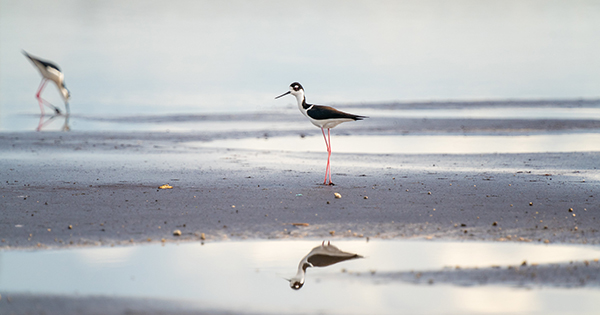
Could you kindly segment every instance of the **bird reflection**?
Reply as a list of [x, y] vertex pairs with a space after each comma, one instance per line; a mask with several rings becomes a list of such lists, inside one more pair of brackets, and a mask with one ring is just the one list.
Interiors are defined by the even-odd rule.
[[61, 128], [61, 131], [70, 131], [69, 120], [70, 116], [68, 115], [64, 116], [60, 115], [53, 115], [49, 118], [45, 120], [43, 119], [47, 116], [41, 115], [40, 116], [40, 117], [38, 125], [36, 129], [36, 131], [42, 131], [42, 129], [46, 127], [55, 120], [59, 117], [64, 117], [64, 122]]
[[359, 258], [363, 258], [363, 256], [352, 253], [344, 252], [327, 242], [326, 245], [324, 241], [321, 245], [314, 248], [299, 262], [297, 274], [294, 277], [288, 280], [292, 289], [297, 290], [301, 288], [304, 285], [306, 269], [309, 267], [325, 267], [344, 261]]

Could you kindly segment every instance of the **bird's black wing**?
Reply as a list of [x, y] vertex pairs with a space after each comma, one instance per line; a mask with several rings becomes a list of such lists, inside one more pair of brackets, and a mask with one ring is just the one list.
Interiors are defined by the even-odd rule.
[[311, 264], [316, 267], [323, 267], [327, 266], [343, 261], [357, 258], [361, 258], [361, 256], [357, 254], [356, 254], [349, 256], [336, 256], [320, 254], [316, 254], [311, 256], [306, 260]]
[[28, 54], [27, 52], [23, 51], [23, 54], [33, 61], [34, 62], [38, 62], [47, 68], [53, 68], [59, 71], [61, 71], [59, 67], [55, 64], [49, 61], [39, 59]]
[[368, 117], [343, 112], [336, 109], [328, 106], [318, 105], [313, 105], [307, 112], [308, 116], [315, 120], [332, 119], [347, 118], [345, 119], [361, 120]]

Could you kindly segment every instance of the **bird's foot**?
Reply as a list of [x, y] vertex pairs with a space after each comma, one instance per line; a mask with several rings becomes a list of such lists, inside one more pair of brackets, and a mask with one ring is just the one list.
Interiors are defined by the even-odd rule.
[[61, 113], [60, 109], [59, 109], [55, 107], [54, 109], [56, 114], [60, 115]]

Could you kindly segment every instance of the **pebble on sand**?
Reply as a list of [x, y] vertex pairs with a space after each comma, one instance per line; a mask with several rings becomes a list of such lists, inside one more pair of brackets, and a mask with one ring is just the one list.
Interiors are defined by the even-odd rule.
[[181, 236], [181, 234], [182, 234], [180, 230], [174, 230], [173, 233], [174, 236]]
[[569, 212], [573, 212], [573, 208], [569, 208], [568, 211]]
[[335, 198], [338, 199], [342, 198], [341, 194], [340, 194], [336, 192], [337, 193], [334, 193]]
[[206, 240], [206, 237], [204, 233], [201, 233], [200, 238], [202, 240]]
[[69, 224], [68, 229], [72, 229], [72, 225], [70, 225]]

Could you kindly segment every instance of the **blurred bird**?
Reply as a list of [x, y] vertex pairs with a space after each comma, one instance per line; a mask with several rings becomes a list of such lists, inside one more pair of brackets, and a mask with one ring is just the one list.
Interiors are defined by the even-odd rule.
[[363, 258], [363, 256], [356, 254], [341, 251], [336, 247], [332, 245], [331, 246], [329, 240], [326, 246], [324, 240], [322, 244], [314, 248], [299, 262], [297, 274], [292, 278], [288, 280], [292, 289], [297, 290], [303, 286], [305, 281], [305, 275], [307, 267], [325, 267], [344, 261], [352, 259]]
[[33, 64], [39, 71], [42, 77], [42, 80], [36, 94], [36, 97], [38, 101], [42, 115], [44, 115], [44, 110], [42, 104], [51, 108], [58, 114], [62, 113], [58, 108], [42, 98], [41, 99], [41, 94], [48, 80], [54, 82], [58, 88], [65, 103], [67, 115], [70, 113], [69, 105], [70, 93], [66, 87], [64, 81], [64, 75], [56, 64], [32, 56], [23, 50], [22, 52]]
[[[311, 122], [313, 124], [321, 129], [325, 140], [328, 156], [324, 185], [334, 185], [331, 179], [331, 167], [330, 162], [331, 152], [330, 129], [344, 122], [360, 120], [369, 117], [346, 113], [328, 106], [309, 104], [306, 101], [304, 90], [301, 84], [296, 81], [289, 86], [289, 91], [278, 96], [275, 99], [291, 94], [295, 96], [297, 100], [299, 109]], [[327, 136], [325, 136], [325, 129], [327, 129]]]

